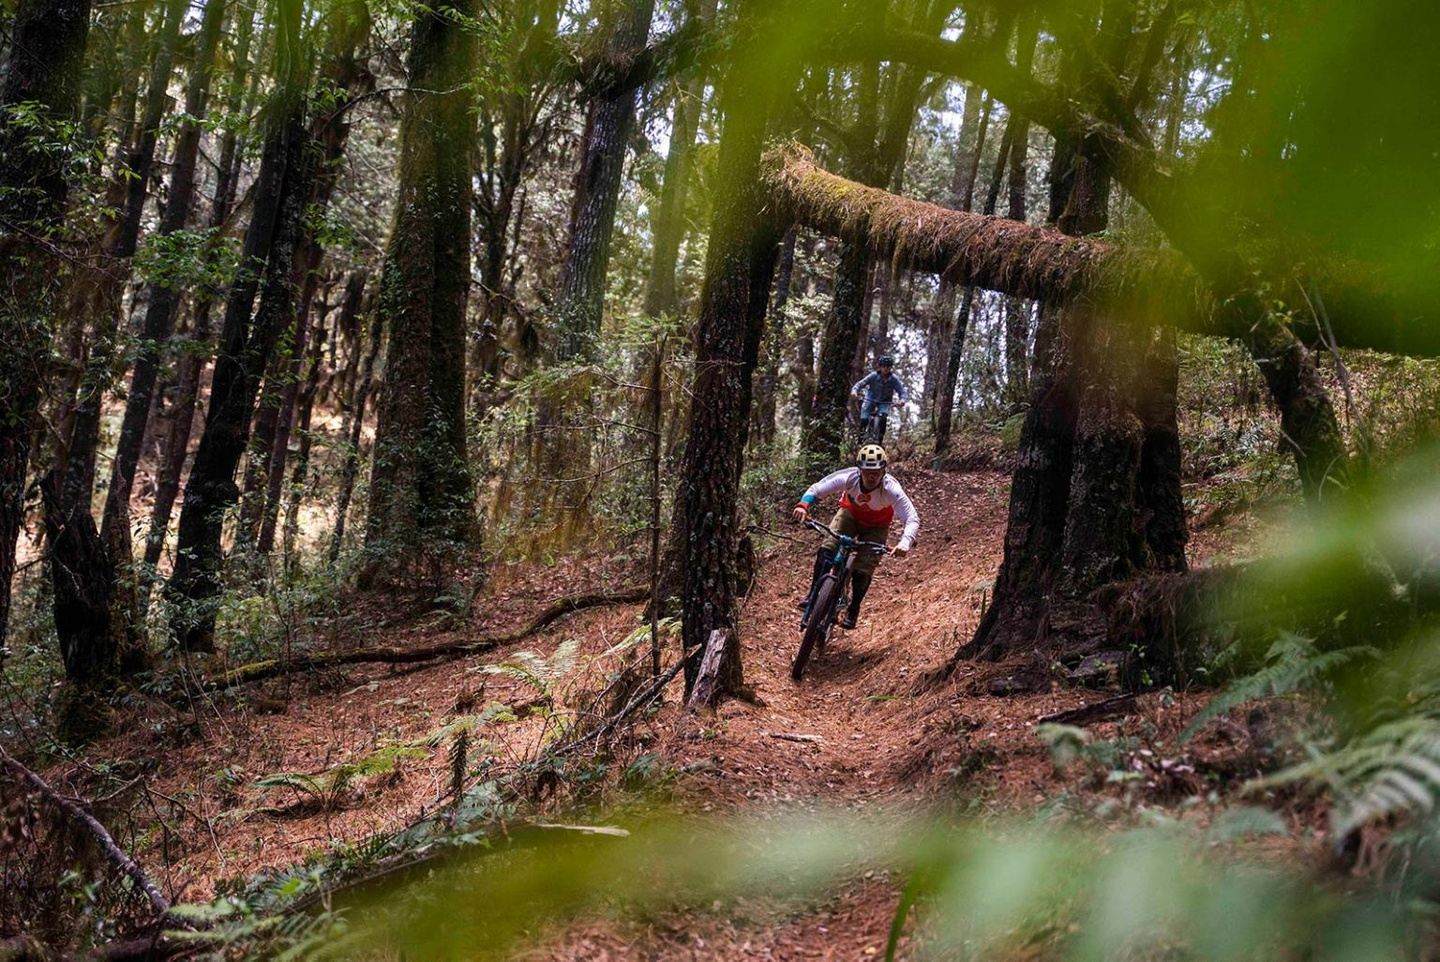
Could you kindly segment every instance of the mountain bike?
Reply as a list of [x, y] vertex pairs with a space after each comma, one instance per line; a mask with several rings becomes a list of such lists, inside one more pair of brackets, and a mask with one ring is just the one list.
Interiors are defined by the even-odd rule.
[[823, 650], [834, 629], [839, 612], [849, 605], [850, 576], [857, 559], [862, 552], [886, 553], [889, 549], [886, 544], [861, 540], [835, 531], [828, 526], [809, 518], [803, 524], [816, 531], [835, 538], [839, 544], [808, 600], [801, 624], [802, 635], [800, 646], [792, 663], [791, 675], [793, 680], [800, 682], [812, 653]]
[[876, 401], [871, 404], [870, 413], [862, 425], [862, 443], [882, 444], [892, 401]]

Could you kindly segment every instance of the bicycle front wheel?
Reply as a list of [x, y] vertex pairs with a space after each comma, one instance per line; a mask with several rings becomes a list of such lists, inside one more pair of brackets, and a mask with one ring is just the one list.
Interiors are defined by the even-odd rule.
[[792, 663], [792, 679], [797, 682], [801, 680], [808, 662], [817, 644], [822, 644], [830, 629], [840, 591], [840, 581], [833, 572], [825, 574], [816, 592], [815, 598], [808, 615], [800, 646]]

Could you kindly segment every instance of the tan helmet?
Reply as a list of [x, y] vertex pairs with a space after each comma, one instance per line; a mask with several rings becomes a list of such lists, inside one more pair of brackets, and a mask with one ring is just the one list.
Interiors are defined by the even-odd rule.
[[879, 444], [865, 444], [858, 450], [856, 464], [860, 469], [883, 469], [888, 465], [888, 459], [885, 451]]

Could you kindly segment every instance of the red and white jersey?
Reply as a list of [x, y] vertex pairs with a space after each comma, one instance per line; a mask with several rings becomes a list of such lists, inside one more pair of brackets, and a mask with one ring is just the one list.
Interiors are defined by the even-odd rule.
[[818, 499], [840, 494], [840, 506], [849, 512], [862, 527], [887, 527], [896, 519], [904, 525], [901, 538], [897, 546], [909, 550], [912, 546], [920, 526], [919, 516], [912, 502], [897, 479], [887, 472], [881, 484], [871, 491], [862, 490], [860, 468], [850, 467], [832, 473], [811, 486], [800, 500], [808, 506], [813, 505]]

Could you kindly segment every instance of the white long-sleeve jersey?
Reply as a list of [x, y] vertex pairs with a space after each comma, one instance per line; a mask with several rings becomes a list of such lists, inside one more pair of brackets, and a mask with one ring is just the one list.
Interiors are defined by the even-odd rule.
[[851, 467], [834, 472], [809, 487], [800, 500], [808, 508], [814, 505], [818, 499], [840, 493], [840, 507], [846, 509], [862, 527], [887, 527], [896, 519], [904, 525], [898, 547], [908, 550], [912, 547], [920, 527], [920, 518], [912, 502], [897, 479], [887, 473], [879, 487], [867, 492], [861, 487], [861, 473], [859, 468]]

